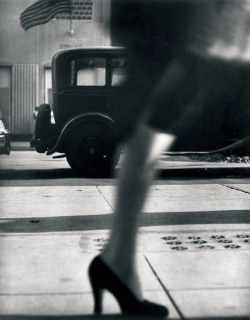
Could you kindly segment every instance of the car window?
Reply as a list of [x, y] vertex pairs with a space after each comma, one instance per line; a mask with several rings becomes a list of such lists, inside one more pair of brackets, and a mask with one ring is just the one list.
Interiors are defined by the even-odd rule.
[[127, 77], [127, 59], [123, 58], [114, 58], [116, 59], [112, 59], [112, 78], [111, 82], [112, 86], [120, 86], [123, 84]]
[[106, 80], [106, 58], [97, 58], [84, 58], [72, 60], [70, 64], [70, 75], [69, 82], [70, 86], [105, 86]]

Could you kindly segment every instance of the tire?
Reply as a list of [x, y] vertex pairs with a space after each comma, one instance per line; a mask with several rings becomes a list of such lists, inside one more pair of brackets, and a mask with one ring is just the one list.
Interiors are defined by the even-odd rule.
[[35, 139], [40, 141], [40, 144], [36, 146], [36, 151], [39, 153], [44, 153], [47, 149], [47, 147], [45, 143], [46, 135], [48, 128], [50, 125], [51, 110], [49, 105], [47, 104], [41, 104], [38, 111], [35, 128]]
[[119, 161], [120, 156], [120, 152], [117, 152], [114, 139], [115, 135], [115, 128], [113, 124], [98, 120], [90, 120], [85, 122], [73, 130], [67, 138], [65, 147], [66, 159], [71, 167], [78, 175], [88, 177], [98, 177], [109, 176], [112, 174], [113, 170]]
[[4, 150], [4, 154], [9, 155], [10, 155], [11, 150], [11, 146], [9, 138], [6, 138], [5, 149]]

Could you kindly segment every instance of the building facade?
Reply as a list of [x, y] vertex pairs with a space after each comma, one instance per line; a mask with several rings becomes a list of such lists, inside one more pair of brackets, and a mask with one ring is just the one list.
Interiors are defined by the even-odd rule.
[[110, 0], [72, 0], [73, 4], [73, 9], [71, 17], [66, 14], [58, 14], [55, 18], [46, 24], [34, 27], [26, 31], [23, 30], [20, 24], [20, 15], [26, 8], [36, 2], [35, 0], [0, 0], [0, 44], [1, 48], [0, 53], [0, 114], [7, 128], [13, 136], [24, 137], [32, 135], [35, 121], [32, 114], [35, 106], [49, 102], [51, 90], [51, 61], [54, 54], [59, 51], [74, 48], [81, 48], [93, 46], [109, 46], [111, 41], [108, 21], [110, 9]]

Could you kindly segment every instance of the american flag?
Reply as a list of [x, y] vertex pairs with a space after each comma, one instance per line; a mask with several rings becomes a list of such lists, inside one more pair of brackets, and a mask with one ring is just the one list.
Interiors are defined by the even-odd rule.
[[20, 17], [20, 22], [22, 27], [25, 31], [32, 27], [42, 24], [46, 23], [55, 17], [55, 15], [61, 12], [70, 13], [72, 9], [72, 5], [71, 0], [39, 0], [29, 7], [23, 11]]

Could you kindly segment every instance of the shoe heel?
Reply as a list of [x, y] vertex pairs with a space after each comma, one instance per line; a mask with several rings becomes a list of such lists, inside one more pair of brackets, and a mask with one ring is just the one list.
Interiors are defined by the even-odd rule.
[[92, 289], [93, 296], [94, 302], [94, 313], [99, 314], [103, 313], [102, 312], [102, 303], [103, 293], [103, 289], [100, 285], [99, 281], [98, 280], [98, 274], [95, 269], [94, 263], [93, 262], [90, 266], [89, 271], [89, 278]]
[[94, 313], [97, 314], [101, 314], [102, 312], [102, 302], [103, 294], [103, 290], [98, 287], [92, 287], [93, 291], [94, 303]]

